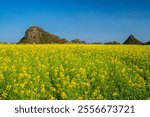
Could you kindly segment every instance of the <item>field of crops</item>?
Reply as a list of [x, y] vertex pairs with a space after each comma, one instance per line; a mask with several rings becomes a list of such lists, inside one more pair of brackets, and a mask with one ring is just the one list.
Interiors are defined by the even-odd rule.
[[109, 99], [127, 99], [150, 99], [150, 46], [138, 45], [139, 46], [121, 45], [75, 45], [69, 44], [59, 45], [55, 44], [47, 45], [10, 45], [12, 44], [5, 45], [1, 44], [0, 47], [0, 99], [26, 99], [24, 100], [31, 99], [49, 100], [56, 99], [65, 99], [69, 100], [78, 99], [83, 100], [87, 99], [89, 100], [104, 99], [108, 100]]

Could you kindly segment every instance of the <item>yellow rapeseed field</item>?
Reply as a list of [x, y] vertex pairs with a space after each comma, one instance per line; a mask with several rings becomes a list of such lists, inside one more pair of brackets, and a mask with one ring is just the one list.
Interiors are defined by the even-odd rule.
[[75, 44], [77, 45], [69, 44], [60, 44], [34, 45], [29, 45], [1, 44], [0, 47], [0, 99], [4, 100], [5, 99], [20, 99], [26, 99], [54, 100], [65, 99], [69, 100], [78, 99], [82, 100], [89, 99], [87, 100], [108, 99], [150, 99], [150, 46], [142, 45], [93, 45]]

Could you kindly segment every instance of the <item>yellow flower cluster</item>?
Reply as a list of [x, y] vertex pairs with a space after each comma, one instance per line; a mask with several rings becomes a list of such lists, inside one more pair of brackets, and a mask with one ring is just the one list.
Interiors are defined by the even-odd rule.
[[75, 99], [84, 100], [88, 99], [92, 100], [115, 99], [149, 99], [150, 95], [150, 46], [130, 45], [99, 45], [65, 44], [61, 44], [29, 45], [14, 45], [9, 44], [5, 45], [1, 44], [0, 49], [0, 99], [43, 99], [58, 100], [62, 99], [64, 100], [69, 99], [73, 100]]

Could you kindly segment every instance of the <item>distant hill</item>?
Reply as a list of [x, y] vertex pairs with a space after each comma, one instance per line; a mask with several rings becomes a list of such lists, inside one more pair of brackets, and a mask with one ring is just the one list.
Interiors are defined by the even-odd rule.
[[25, 36], [17, 43], [21, 44], [19, 43], [26, 44], [33, 44], [33, 43], [37, 44], [41, 44], [54, 43], [68, 43], [68, 40], [64, 39], [61, 39], [59, 36], [51, 34], [47, 32], [41, 28], [36, 26], [32, 26], [34, 27], [30, 27], [25, 33]]
[[79, 39], [75, 39], [71, 41], [70, 42], [70, 43], [77, 44], [86, 44], [86, 42]]
[[146, 45], [150, 45], [150, 41], [145, 43]]
[[132, 35], [131, 34], [123, 44], [144, 44], [136, 38]]
[[5, 42], [0, 42], [0, 44], [8, 44]]
[[121, 44], [119, 42], [115, 41], [111, 42], [107, 42], [103, 44], [110, 45], [114, 45]]

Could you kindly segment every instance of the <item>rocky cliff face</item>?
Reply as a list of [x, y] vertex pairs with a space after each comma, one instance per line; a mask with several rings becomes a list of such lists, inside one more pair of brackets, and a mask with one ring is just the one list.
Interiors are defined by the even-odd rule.
[[123, 44], [144, 44], [142, 42], [137, 39], [132, 35], [131, 34]]
[[31, 27], [25, 32], [25, 36], [17, 43], [30, 44], [34, 44], [32, 43], [39, 44], [54, 43], [67, 43], [68, 41], [64, 39], [62, 39], [58, 36], [51, 34], [45, 31], [41, 28], [36, 26], [32, 27]]

